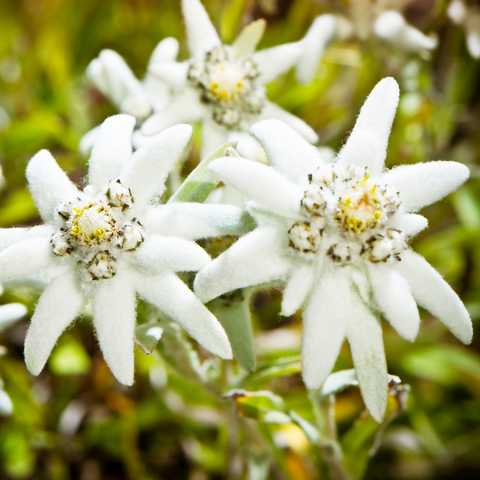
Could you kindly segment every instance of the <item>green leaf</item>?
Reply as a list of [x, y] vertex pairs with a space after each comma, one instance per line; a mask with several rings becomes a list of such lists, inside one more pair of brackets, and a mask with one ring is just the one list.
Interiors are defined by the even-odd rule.
[[52, 373], [56, 375], [76, 375], [83, 374], [89, 371], [91, 364], [90, 358], [87, 353], [82, 344], [70, 337], [66, 337], [65, 339], [62, 339], [60, 344], [54, 351], [49, 361], [49, 367]]
[[238, 290], [229, 295], [218, 298], [212, 302], [209, 306], [224, 328], [230, 341], [235, 358], [243, 368], [249, 371], [255, 370], [256, 364], [254, 345], [254, 339], [250, 309], [251, 290], [244, 289]]
[[301, 359], [300, 355], [295, 355], [295, 356], [278, 359], [274, 364], [268, 364], [259, 366], [256, 371], [242, 378], [238, 383], [238, 385], [248, 385], [255, 382], [261, 382], [275, 377], [293, 375], [301, 372]]
[[241, 416], [267, 423], [278, 424], [287, 424], [292, 422], [287, 408], [282, 398], [269, 391], [250, 392], [243, 390], [232, 390], [222, 398], [229, 399], [233, 401], [237, 409], [237, 413]]
[[387, 403], [387, 407], [383, 423], [379, 424], [367, 413], [361, 416], [345, 434], [341, 440], [344, 459], [343, 463], [351, 475], [352, 480], [359, 480], [363, 478], [370, 459], [376, 452], [379, 445], [381, 436], [387, 424], [391, 422], [398, 413], [405, 410], [410, 388], [408, 385], [395, 385], [389, 392]]
[[218, 178], [208, 169], [208, 165], [214, 160], [229, 155], [236, 146], [236, 142], [230, 142], [220, 147], [215, 150], [203, 160], [199, 164], [190, 174], [183, 183], [182, 185], [169, 200], [168, 203], [179, 202], [203, 202], [218, 184], [219, 182]]
[[135, 342], [142, 350], [147, 356], [151, 355], [162, 335], [163, 330], [157, 322], [140, 325], [135, 329]]

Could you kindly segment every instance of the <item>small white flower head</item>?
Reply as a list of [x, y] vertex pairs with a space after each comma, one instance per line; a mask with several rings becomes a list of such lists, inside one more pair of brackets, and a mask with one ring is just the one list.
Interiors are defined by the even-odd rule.
[[224, 183], [236, 188], [251, 201], [246, 207], [257, 220], [259, 227], [238, 241], [224, 253], [200, 271], [195, 282], [195, 292], [205, 302], [231, 290], [280, 280], [286, 282], [282, 305], [282, 315], [291, 315], [304, 306], [304, 331], [302, 353], [303, 377], [308, 388], [319, 388], [331, 372], [345, 337], [349, 341], [364, 400], [372, 415], [378, 421], [383, 417], [387, 396], [387, 371], [379, 316], [380, 312], [404, 338], [413, 342], [418, 332], [420, 321], [417, 304], [425, 308], [440, 319], [464, 343], [471, 342], [472, 328], [468, 313], [457, 295], [427, 262], [408, 248], [408, 240], [427, 226], [427, 220], [414, 212], [454, 191], [468, 178], [469, 172], [464, 165], [454, 162], [433, 162], [398, 167], [387, 172], [384, 168], [388, 139], [399, 98], [398, 84], [391, 78], [386, 78], [377, 85], [365, 102], [352, 132], [335, 160], [324, 161], [318, 150], [281, 122], [270, 120], [253, 125], [251, 132], [265, 148], [271, 167], [240, 158], [215, 160], [209, 166]]
[[47, 285], [37, 305], [25, 342], [25, 357], [28, 369], [35, 375], [41, 371], [62, 331], [81, 313], [85, 303], [92, 301], [94, 326], [105, 360], [118, 380], [127, 385], [133, 384], [136, 295], [154, 305], [178, 322], [207, 349], [223, 358], [231, 358], [231, 349], [225, 332], [215, 318], [174, 272], [197, 271], [210, 261], [208, 254], [191, 240], [232, 233], [241, 213], [240, 209], [231, 206], [190, 204], [153, 205], [152, 200], [162, 193], [167, 176], [185, 150], [192, 132], [191, 125], [177, 125], [155, 136], [149, 144], [132, 154], [131, 137], [136, 118], [126, 115], [117, 115], [106, 120], [102, 125], [89, 159], [88, 186], [80, 192], [59, 167], [49, 152], [43, 150], [33, 157], [26, 170], [30, 191], [45, 225], [24, 229], [0, 229], [0, 281], [35, 276], [42, 277]]
[[344, 40], [354, 36], [363, 41], [372, 36], [376, 37], [381, 41], [400, 51], [412, 53], [418, 53], [435, 49], [438, 43], [436, 38], [426, 35], [416, 28], [408, 24], [402, 14], [398, 11], [398, 2], [393, 1], [375, 2], [371, 0], [358, 0], [350, 3], [346, 16], [327, 14], [321, 15], [314, 20], [307, 33], [300, 43], [302, 47], [302, 53], [296, 67], [297, 80], [301, 83], [308, 83], [312, 81], [328, 45], [334, 40]]
[[266, 98], [264, 85], [274, 80], [293, 66], [298, 60], [301, 50], [296, 44], [289, 44], [254, 52], [264, 32], [266, 24], [264, 20], [258, 20], [245, 27], [232, 45], [223, 45], [200, 0], [182, 0], [182, 7], [191, 59], [184, 62], [151, 62], [149, 72], [170, 87], [173, 92], [172, 101], [163, 109], [149, 118], [142, 126], [141, 131], [145, 141], [152, 135], [178, 122], [202, 122], [203, 155], [207, 154], [220, 145], [230, 141], [239, 141], [239, 150], [244, 153], [259, 147], [254, 140], [244, 134], [254, 122], [267, 118], [278, 118], [289, 124], [310, 142], [316, 142], [318, 138], [313, 130], [301, 120], [272, 103]]

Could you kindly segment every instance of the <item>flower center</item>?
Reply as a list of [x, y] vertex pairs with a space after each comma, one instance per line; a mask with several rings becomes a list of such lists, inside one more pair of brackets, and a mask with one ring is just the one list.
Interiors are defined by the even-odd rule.
[[118, 180], [109, 182], [105, 192], [92, 199], [71, 198], [66, 200], [59, 205], [56, 210], [62, 221], [63, 225], [52, 237], [51, 241], [54, 254], [60, 256], [71, 256], [87, 270], [93, 280], [106, 279], [115, 275], [116, 269], [116, 260], [120, 252], [134, 251], [144, 240], [142, 227], [139, 221], [129, 215], [129, 211], [133, 204], [133, 200], [130, 190]]
[[301, 207], [305, 220], [294, 224], [289, 231], [290, 247], [305, 254], [323, 252], [336, 263], [343, 266], [353, 261], [363, 258], [375, 263], [385, 262], [390, 258], [400, 259], [399, 255], [406, 247], [403, 233], [391, 226], [391, 220], [401, 204], [397, 193], [388, 186], [376, 184], [364, 168], [352, 166], [345, 169], [334, 165], [329, 165], [318, 169], [309, 176], [310, 184], [304, 193], [304, 197], [301, 201]]
[[205, 54], [205, 60], [191, 63], [188, 74], [189, 81], [200, 91], [201, 100], [212, 108], [213, 118], [217, 123], [228, 128], [233, 128], [239, 126], [244, 116], [250, 114], [259, 114], [263, 108], [265, 96], [263, 89], [255, 84], [258, 73], [256, 64], [249, 58], [238, 60], [231, 59], [230, 51], [225, 47], [216, 47]]

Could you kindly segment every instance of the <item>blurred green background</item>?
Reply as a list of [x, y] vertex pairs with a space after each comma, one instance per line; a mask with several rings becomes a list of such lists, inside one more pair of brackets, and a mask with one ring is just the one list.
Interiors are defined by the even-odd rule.
[[[338, 149], [353, 124], [362, 102], [379, 79], [392, 74], [403, 90], [386, 160], [389, 166], [439, 159], [460, 161], [471, 167], [472, 177], [460, 191], [423, 211], [431, 226], [416, 239], [412, 246], [437, 268], [464, 300], [478, 332], [471, 346], [463, 346], [437, 320], [424, 313], [420, 336], [413, 345], [403, 340], [385, 324], [384, 333], [389, 370], [412, 387], [407, 411], [399, 414], [385, 430], [381, 445], [366, 474], [366, 479], [419, 479], [459, 480], [480, 478], [480, 344], [478, 328], [480, 313], [480, 187], [478, 166], [480, 146], [480, 63], [473, 61], [465, 50], [463, 30], [447, 22], [445, 1], [415, 1], [405, 13], [410, 22], [425, 32], [436, 31], [440, 44], [435, 53], [423, 57], [398, 53], [377, 40], [338, 42], [329, 47], [312, 85], [298, 86], [291, 72], [268, 87], [269, 98], [306, 120], [320, 134], [320, 145]], [[98, 480], [149, 479], [181, 480], [234, 479], [306, 479], [327, 478], [321, 458], [298, 427], [258, 424], [235, 415], [229, 401], [222, 401], [219, 392], [210, 391], [197, 375], [172, 368], [171, 357], [180, 354], [175, 345], [181, 332], [172, 330], [162, 346], [148, 358], [137, 348], [136, 386], [124, 389], [114, 379], [102, 359], [87, 316], [63, 335], [46, 368], [37, 378], [29, 375], [23, 362], [23, 341], [28, 318], [0, 334], [6, 352], [0, 359], [0, 375], [15, 407], [11, 417], [0, 417], [0, 479]], [[81, 136], [116, 111], [83, 77], [86, 66], [105, 47], [120, 52], [139, 79], [144, 75], [149, 56], [159, 40], [171, 35], [181, 40], [180, 58], [187, 58], [179, 0], [0, 0], [0, 105], [11, 118], [0, 123], [0, 162], [8, 184], [0, 194], [0, 227], [34, 225], [40, 221], [25, 185], [25, 164], [41, 148], [49, 149], [75, 182], [82, 184], [86, 162], [76, 151]], [[257, 292], [252, 299], [254, 326], [258, 338], [259, 372], [249, 376], [233, 362], [219, 362], [200, 350], [199, 359], [250, 390], [268, 389], [283, 397], [288, 407], [311, 421], [314, 415], [299, 373], [301, 316], [279, 317], [281, 290]], [[345, 9], [348, 2], [301, 0], [204, 0], [204, 5], [227, 44], [249, 21], [265, 17], [269, 24], [260, 48], [300, 39], [317, 14]], [[358, 390], [351, 387], [337, 396], [336, 417], [341, 435], [364, 409]], [[24, 286], [6, 289], [0, 303], [21, 302], [32, 312], [40, 291]], [[346, 343], [335, 369], [352, 367]], [[156, 313], [144, 304], [139, 310], [140, 322], [156, 317]], [[198, 148], [194, 145], [187, 171], [198, 158]], [[270, 473], [259, 477], [268, 464]]]

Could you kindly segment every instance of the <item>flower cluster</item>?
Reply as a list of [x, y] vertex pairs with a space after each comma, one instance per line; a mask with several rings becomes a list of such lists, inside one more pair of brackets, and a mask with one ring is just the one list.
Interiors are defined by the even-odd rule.
[[[91, 304], [96, 335], [105, 359], [116, 378], [125, 385], [133, 384], [137, 295], [176, 321], [207, 350], [225, 359], [232, 359], [236, 344], [204, 303], [234, 291], [221, 307], [226, 310], [245, 296], [237, 289], [280, 282], [284, 284], [282, 314], [288, 316], [303, 308], [302, 374], [308, 389], [320, 388], [333, 368], [343, 342], [348, 339], [363, 398], [374, 420], [382, 420], [387, 403], [388, 379], [381, 324], [382, 316], [406, 339], [414, 341], [421, 325], [417, 305], [428, 309], [464, 343], [472, 341], [472, 324], [464, 305], [438, 272], [407, 246], [411, 238], [427, 227], [427, 220], [415, 212], [459, 188], [470, 174], [463, 164], [445, 161], [403, 166], [387, 171], [384, 167], [389, 136], [399, 99], [399, 85], [390, 77], [379, 82], [365, 102], [351, 134], [336, 157], [324, 158], [314, 144], [319, 138], [307, 124], [269, 101], [264, 86], [295, 65], [300, 82], [311, 81], [327, 43], [354, 31], [359, 38], [371, 33], [405, 51], [433, 50], [437, 42], [406, 23], [399, 12], [365, 1], [371, 14], [366, 33], [348, 19], [331, 15], [318, 17], [302, 41], [255, 52], [266, 26], [263, 20], [252, 22], [230, 46], [222, 43], [199, 0], [181, 0], [191, 58], [177, 63], [178, 43], [173, 39], [163, 39], [152, 55], [145, 80], [139, 82], [118, 54], [105, 50], [89, 65], [87, 75], [124, 113], [111, 117], [84, 138], [83, 150], [90, 151], [87, 186], [81, 191], [62, 171], [50, 153], [42, 149], [27, 166], [27, 183], [44, 225], [0, 230], [0, 282], [35, 277], [46, 283], [25, 339], [25, 361], [32, 374], [40, 373], [61, 333]], [[211, 154], [166, 204], [161, 201], [168, 175], [182, 160], [194, 129], [185, 123], [201, 122], [204, 155], [235, 138], [238, 151], [228, 149], [229, 156]], [[222, 204], [196, 202], [195, 195], [184, 200], [178, 192], [184, 188], [209, 190], [202, 200], [221, 182], [246, 197], [246, 208]], [[195, 240], [229, 236], [228, 246], [214, 261]], [[194, 293], [176, 273], [195, 272]], [[1, 307], [0, 325], [12, 320]], [[268, 159], [268, 164], [256, 161], [260, 155]]]

